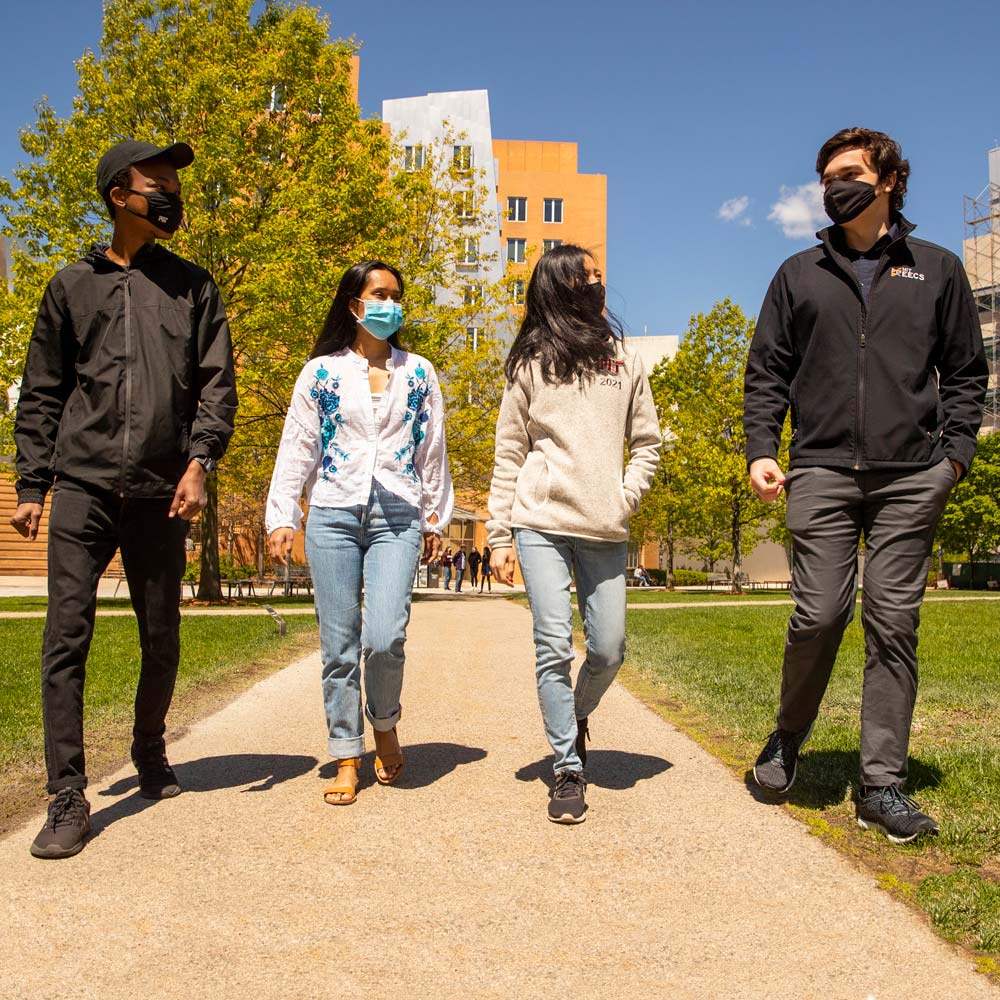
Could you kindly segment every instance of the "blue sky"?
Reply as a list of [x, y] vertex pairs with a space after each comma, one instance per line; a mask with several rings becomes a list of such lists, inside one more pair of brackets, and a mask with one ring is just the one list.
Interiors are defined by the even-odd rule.
[[[787, 229], [810, 231], [810, 204], [794, 196], [812, 180], [816, 149], [829, 135], [845, 125], [860, 124], [887, 131], [899, 140], [913, 167], [906, 213], [923, 237], [960, 252], [963, 229], [963, 195], [977, 195], [987, 182], [986, 151], [1000, 140], [1000, 80], [990, 51], [1000, 29], [1000, 4], [988, 2], [827, 5], [777, 2], [579, 2], [508, 0], [502, 4], [384, 0], [380, 3], [317, 3], [332, 19], [332, 34], [362, 41], [360, 98], [364, 114], [379, 113], [383, 99], [447, 90], [489, 89], [495, 138], [578, 141], [581, 171], [608, 174], [608, 300], [632, 332], [682, 333], [690, 316], [728, 295], [754, 315], [773, 272], [786, 256], [814, 242], [811, 237], [789, 236], [771, 215], [780, 203]], [[0, 110], [0, 174], [7, 175], [20, 157], [16, 129], [33, 120], [33, 104], [43, 93], [65, 114], [75, 89], [74, 59], [99, 41], [101, 8], [98, 0], [45, 0], [6, 16], [3, 46], [6, 91]]]

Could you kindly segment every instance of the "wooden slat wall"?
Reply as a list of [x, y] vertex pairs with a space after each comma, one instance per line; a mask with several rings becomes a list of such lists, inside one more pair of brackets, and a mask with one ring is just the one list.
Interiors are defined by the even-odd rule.
[[17, 505], [17, 496], [12, 482], [5, 478], [0, 480], [0, 576], [47, 576], [48, 506], [44, 508], [38, 539], [30, 543], [20, 536], [9, 523]]

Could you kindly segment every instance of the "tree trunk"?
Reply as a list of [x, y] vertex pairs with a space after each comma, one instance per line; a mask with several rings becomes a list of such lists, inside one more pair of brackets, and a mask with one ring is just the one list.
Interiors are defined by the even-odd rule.
[[218, 543], [218, 495], [216, 474], [212, 473], [206, 477], [207, 504], [201, 516], [202, 539], [200, 576], [197, 599], [202, 601], [217, 602], [223, 600], [220, 575]]
[[669, 518], [667, 528], [667, 552], [668, 560], [666, 578], [665, 582], [667, 589], [671, 591], [675, 589], [674, 560], [674, 535], [672, 519]]
[[739, 501], [733, 500], [732, 507], [731, 536], [733, 556], [732, 585], [732, 594], [743, 594], [743, 588], [740, 578], [742, 574], [742, 533]]

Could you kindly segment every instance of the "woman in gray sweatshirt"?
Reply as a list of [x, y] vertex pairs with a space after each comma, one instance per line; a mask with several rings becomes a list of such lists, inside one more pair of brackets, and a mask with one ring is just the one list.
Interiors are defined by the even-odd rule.
[[[661, 444], [659, 423], [641, 358], [624, 344], [620, 323], [606, 311], [601, 272], [591, 254], [576, 245], [562, 245], [542, 255], [527, 288], [525, 316], [505, 363], [507, 383], [498, 418], [487, 530], [493, 571], [499, 580], [512, 584], [515, 547], [532, 610], [536, 659], [536, 678], [546, 735], [554, 752], [556, 781], [548, 807], [549, 820], [565, 823], [583, 822], [586, 809], [584, 772], [588, 719], [617, 674], [624, 657], [628, 521], [653, 479]], [[573, 658], [570, 580], [574, 579], [586, 638], [586, 656], [574, 690], [569, 677]]]

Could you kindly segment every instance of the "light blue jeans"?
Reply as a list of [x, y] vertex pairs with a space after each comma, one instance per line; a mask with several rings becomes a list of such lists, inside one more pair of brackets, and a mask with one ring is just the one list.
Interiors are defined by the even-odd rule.
[[[320, 629], [323, 697], [328, 726], [328, 751], [335, 760], [359, 756], [365, 751], [361, 690], [361, 659], [363, 654], [366, 697], [364, 712], [376, 731], [390, 731], [399, 720], [406, 631], [410, 614], [411, 590], [422, 547], [419, 511], [414, 507], [374, 482], [368, 504], [342, 508], [310, 508], [305, 535], [306, 556], [311, 570]], [[362, 586], [365, 600], [362, 615]]]
[[[536, 655], [536, 681], [546, 735], [555, 755], [554, 772], [583, 768], [576, 750], [577, 720], [586, 718], [594, 711], [624, 662], [625, 646], [626, 578], [627, 542], [602, 542], [515, 528], [515, 545], [531, 607]], [[574, 693], [570, 676], [574, 655], [572, 634], [571, 573], [576, 582], [578, 604], [584, 627], [587, 657], [580, 668]]]

